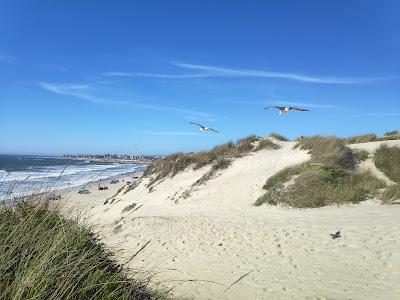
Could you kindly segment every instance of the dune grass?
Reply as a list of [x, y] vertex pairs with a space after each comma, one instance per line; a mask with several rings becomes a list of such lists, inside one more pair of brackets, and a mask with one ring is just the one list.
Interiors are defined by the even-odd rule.
[[374, 155], [374, 160], [376, 167], [384, 173], [388, 177], [393, 181], [400, 184], [400, 147], [389, 147], [386, 145], [381, 145], [377, 150]]
[[[263, 187], [266, 191], [255, 203], [256, 206], [266, 203], [272, 205], [281, 205], [299, 208], [312, 208], [335, 204], [338, 205], [349, 203], [358, 203], [365, 200], [379, 189], [384, 187], [385, 183], [375, 177], [369, 172], [363, 172], [355, 171], [356, 157], [351, 150], [345, 145], [344, 141], [333, 136], [326, 137], [318, 136], [312, 136], [299, 139], [297, 147], [309, 151], [311, 158], [309, 162], [286, 168], [269, 178]], [[361, 155], [365, 158], [365, 153]]]
[[379, 140], [378, 136], [376, 134], [370, 133], [368, 134], [361, 135], [345, 138], [344, 140], [347, 144], [362, 143], [377, 141]]
[[351, 149], [347, 147], [343, 140], [338, 138], [334, 136], [329, 136], [325, 137], [317, 135], [315, 136], [301, 138], [296, 146], [304, 150], [308, 150], [311, 155], [311, 162], [316, 163], [322, 163], [326, 165], [333, 166], [341, 166], [345, 168], [354, 169], [356, 163], [354, 155]]
[[130, 279], [126, 277], [121, 267], [112, 260], [112, 253], [106, 250], [100, 242], [89, 229], [77, 224], [77, 222], [63, 219], [57, 211], [49, 209], [48, 203], [27, 203], [23, 202], [9, 207], [0, 206], [0, 299], [166, 299], [167, 295], [148, 289], [147, 283]]
[[383, 204], [390, 204], [397, 200], [400, 200], [400, 185], [398, 184], [394, 184], [396, 185], [389, 185], [382, 194], [381, 196], [381, 200]]
[[276, 133], [272, 132], [274, 133], [272, 133], [268, 136], [271, 137], [281, 141], [289, 141], [289, 139], [284, 136], [280, 134]]
[[[311, 208], [325, 206], [334, 204], [338, 205], [350, 203], [358, 203], [367, 199], [370, 194], [380, 188], [384, 187], [384, 183], [379, 180], [368, 172], [356, 172], [344, 168], [340, 166], [326, 166], [318, 164], [303, 164], [303, 165], [283, 170], [272, 177], [266, 182], [265, 187], [267, 191], [264, 195], [257, 200], [255, 204], [260, 205], [266, 203], [273, 205], [277, 204], [299, 208]], [[289, 181], [294, 178], [293, 182]]]
[[389, 131], [384, 134], [384, 136], [377, 136], [376, 134], [370, 133], [367, 134], [354, 136], [346, 138], [343, 139], [346, 144], [364, 143], [369, 142], [380, 141], [391, 140], [395, 140], [400, 139], [400, 132], [396, 130], [392, 131]]
[[400, 131], [399, 130], [396, 130], [392, 131], [388, 131], [384, 133], [384, 136], [396, 136], [400, 135]]
[[275, 144], [269, 140], [263, 139], [254, 135], [250, 135], [250, 136], [240, 139], [235, 143], [231, 141], [221, 145], [216, 146], [208, 151], [203, 151], [195, 153], [176, 153], [155, 161], [145, 170], [144, 177], [148, 177], [152, 176], [148, 185], [149, 188], [166, 177], [173, 177], [177, 174], [192, 166], [195, 171], [205, 166], [212, 165], [212, 169], [219, 165], [228, 167], [230, 165], [227, 162], [235, 158], [239, 158], [252, 152], [264, 149], [278, 149], [279, 145]]
[[358, 163], [363, 161], [367, 159], [368, 159], [369, 155], [369, 152], [365, 150], [361, 149], [362, 150], [356, 149], [358, 150], [353, 150], [354, 156], [355, 159]]

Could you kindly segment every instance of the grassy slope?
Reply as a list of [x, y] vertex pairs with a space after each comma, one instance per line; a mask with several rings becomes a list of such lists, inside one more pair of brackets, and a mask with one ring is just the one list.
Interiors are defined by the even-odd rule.
[[148, 289], [145, 283], [126, 278], [121, 268], [110, 259], [111, 253], [105, 250], [89, 229], [79, 226], [76, 222], [64, 220], [57, 212], [49, 210], [47, 204], [32, 204], [23, 203], [10, 207], [0, 207], [0, 299], [166, 299], [162, 295]]
[[378, 148], [374, 155], [374, 160], [376, 167], [384, 173], [388, 177], [393, 181], [400, 184], [400, 147], [390, 147], [383, 145], [379, 148]]
[[[267, 139], [263, 139], [253, 135], [247, 137], [240, 139], [235, 143], [231, 142], [216, 146], [209, 151], [205, 151], [194, 153], [175, 153], [154, 162], [147, 168], [144, 174], [144, 177], [153, 176], [148, 185], [149, 188], [156, 183], [168, 176], [172, 177], [183, 171], [190, 166], [193, 166], [194, 171], [210, 164], [212, 170], [222, 169], [229, 166], [229, 160], [246, 155], [254, 151], [258, 151], [264, 149], [278, 149], [280, 146]], [[213, 176], [208, 176], [206, 177], [210, 178]]]
[[358, 172], [354, 170], [356, 163], [356, 158], [350, 149], [346, 147], [344, 141], [333, 136], [329, 137], [314, 136], [300, 139], [297, 147], [309, 151], [311, 155], [310, 162], [296, 166], [287, 168], [269, 178], [264, 186], [266, 193], [257, 200], [255, 205], [261, 205], [265, 203], [273, 205], [281, 204], [293, 207], [304, 208], [318, 207], [335, 204], [357, 203], [366, 199], [371, 193], [384, 186], [385, 184], [368, 172]]
[[391, 203], [396, 200], [400, 200], [400, 147], [390, 147], [383, 145], [374, 153], [374, 160], [376, 167], [384, 173], [388, 177], [398, 184], [388, 186], [386, 190], [383, 193], [381, 198], [383, 203]]

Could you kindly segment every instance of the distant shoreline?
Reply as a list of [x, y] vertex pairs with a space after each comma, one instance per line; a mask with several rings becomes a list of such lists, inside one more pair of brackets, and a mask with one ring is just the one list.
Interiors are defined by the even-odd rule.
[[128, 164], [132, 163], [139, 164], [148, 164], [153, 160], [149, 159], [138, 160], [136, 159], [116, 159], [112, 158], [108, 159], [100, 158], [93, 158], [75, 157], [71, 157], [59, 156], [55, 158], [67, 160], [76, 160], [83, 161], [81, 160], [93, 162], [108, 163], [115, 163]]

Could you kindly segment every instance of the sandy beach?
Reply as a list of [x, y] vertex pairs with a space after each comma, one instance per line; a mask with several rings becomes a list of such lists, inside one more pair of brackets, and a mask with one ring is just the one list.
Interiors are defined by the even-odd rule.
[[[193, 189], [191, 185], [207, 171], [207, 167], [195, 171], [188, 170], [161, 182], [150, 192], [146, 187], [147, 179], [143, 179], [135, 189], [125, 194], [123, 190], [105, 205], [105, 201], [123, 187], [129, 176], [119, 178], [120, 182], [114, 185], [108, 184], [109, 191], [97, 191], [97, 182], [87, 186], [91, 193], [87, 195], [79, 195], [76, 188], [63, 191], [62, 208], [64, 213], [70, 217], [80, 216], [93, 227], [108, 247], [114, 251], [119, 262], [124, 263], [144, 245], [149, 244], [127, 265], [133, 270], [139, 270], [145, 274], [152, 274], [153, 285], [161, 283], [175, 295], [184, 299], [400, 299], [400, 205], [381, 205], [378, 200], [372, 199], [356, 205], [307, 209], [295, 209], [268, 206], [254, 207], [254, 202], [263, 193], [262, 187], [268, 177], [285, 167], [307, 161], [310, 155], [304, 151], [293, 148], [294, 143], [281, 142], [280, 150], [262, 150], [238, 159], [227, 169], [210, 181]], [[372, 154], [379, 142], [356, 145], [352, 148], [365, 149]], [[340, 230], [343, 237], [334, 240], [329, 235]], [[399, 141], [389, 141], [389, 145], [399, 145]]]

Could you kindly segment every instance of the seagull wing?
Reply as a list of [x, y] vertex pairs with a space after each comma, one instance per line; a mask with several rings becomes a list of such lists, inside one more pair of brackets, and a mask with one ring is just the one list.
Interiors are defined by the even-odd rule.
[[273, 107], [280, 110], [283, 110], [287, 107], [281, 106], [271, 106]]
[[221, 133], [220, 132], [211, 128], [209, 128], [209, 130], [217, 133]]
[[206, 128], [202, 125], [197, 123], [189, 122], [190, 124], [198, 126], [201, 128]]
[[304, 111], [310, 111], [308, 109], [300, 107], [289, 107], [289, 110], [293, 110]]

